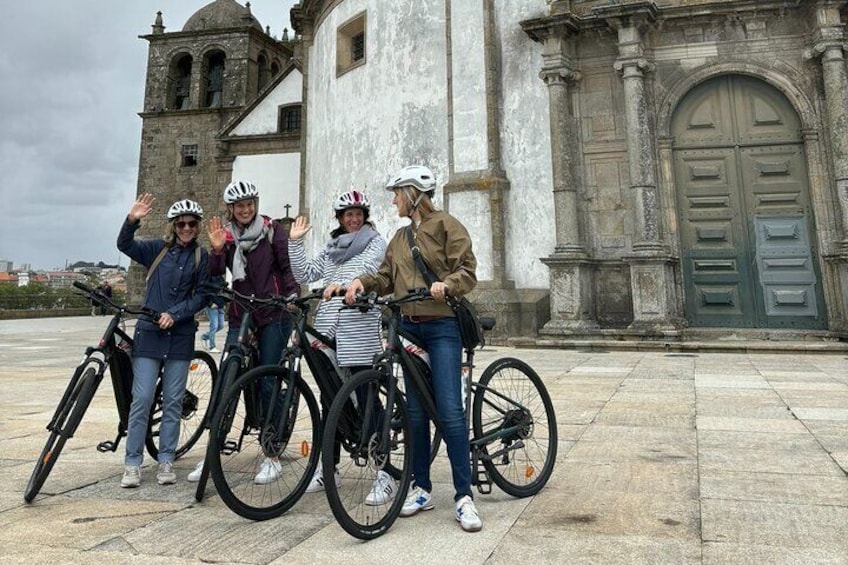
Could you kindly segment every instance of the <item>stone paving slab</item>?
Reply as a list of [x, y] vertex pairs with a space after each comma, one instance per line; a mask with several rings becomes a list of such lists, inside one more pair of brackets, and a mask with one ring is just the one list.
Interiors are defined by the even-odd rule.
[[0, 323], [0, 563], [242, 563], [246, 564], [471, 563], [577, 563], [632, 564], [819, 563], [848, 565], [848, 424], [840, 404], [848, 387], [848, 360], [844, 354], [730, 353], [669, 353], [654, 350], [614, 352], [542, 349], [487, 348], [476, 355], [476, 376], [497, 356], [516, 356], [534, 367], [548, 388], [556, 408], [559, 437], [557, 465], [547, 487], [534, 497], [516, 500], [498, 490], [476, 497], [485, 528], [478, 534], [463, 533], [454, 519], [449, 465], [443, 450], [432, 468], [437, 509], [396, 523], [382, 538], [365, 543], [350, 537], [335, 523], [323, 494], [305, 495], [286, 515], [258, 524], [232, 514], [210, 485], [202, 503], [194, 502], [194, 486], [183, 479], [202, 455], [193, 451], [176, 465], [180, 482], [168, 488], [154, 484], [155, 466], [147, 467], [142, 488], [129, 490], [118, 487], [123, 451], [100, 455], [93, 446], [114, 436], [116, 416], [108, 380], [104, 382], [76, 437], [70, 440], [35, 504], [24, 505], [21, 494], [46, 437], [45, 426], [85, 345], [100, 337], [105, 318]]

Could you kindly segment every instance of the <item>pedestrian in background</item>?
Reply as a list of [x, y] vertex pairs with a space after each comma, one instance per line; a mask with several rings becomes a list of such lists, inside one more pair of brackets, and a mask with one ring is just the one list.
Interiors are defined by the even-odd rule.
[[[201, 338], [205, 347], [212, 353], [218, 353], [219, 351], [216, 346], [216, 334], [224, 328], [225, 322], [225, 309], [226, 302], [223, 297], [213, 293], [211, 296], [211, 303], [206, 307], [205, 311], [209, 320], [209, 327], [208, 331], [202, 334]], [[222, 288], [227, 285], [223, 276], [211, 276], [209, 281], [210, 286], [216, 289]]]

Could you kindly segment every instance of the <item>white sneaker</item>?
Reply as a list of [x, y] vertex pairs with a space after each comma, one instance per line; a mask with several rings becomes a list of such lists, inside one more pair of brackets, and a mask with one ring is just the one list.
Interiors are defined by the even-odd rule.
[[278, 461], [274, 461], [266, 457], [261, 464], [260, 470], [254, 479], [254, 484], [261, 485], [268, 484], [277, 480], [281, 474], [282, 466]]
[[386, 472], [381, 470], [377, 472], [377, 477], [373, 483], [372, 488], [365, 500], [365, 504], [369, 506], [376, 506], [385, 504], [394, 498], [396, 491], [396, 485], [395, 480]]
[[[322, 468], [319, 466], [315, 472], [305, 492], [308, 493], [320, 492], [325, 490]], [[337, 469], [334, 473], [334, 478], [336, 486], [338, 487], [340, 483], [340, 476]]]
[[456, 520], [460, 522], [462, 529], [469, 532], [476, 532], [481, 530], [482, 526], [482, 522], [478, 514], [472, 498], [466, 495], [459, 499], [456, 503]]
[[220, 351], [217, 347], [213, 346], [208, 349], [208, 351], [211, 353], [219, 353]]
[[432, 494], [419, 487], [415, 487], [408, 495], [402, 508], [400, 514], [401, 517], [409, 517], [419, 512], [434, 509], [434, 504]]
[[194, 470], [190, 472], [187, 476], [187, 481], [192, 483], [199, 482], [204, 466], [204, 461], [200, 461], [196, 466]]
[[127, 465], [125, 468], [120, 484], [121, 488], [134, 488], [139, 486], [141, 481], [141, 471], [140, 466]]

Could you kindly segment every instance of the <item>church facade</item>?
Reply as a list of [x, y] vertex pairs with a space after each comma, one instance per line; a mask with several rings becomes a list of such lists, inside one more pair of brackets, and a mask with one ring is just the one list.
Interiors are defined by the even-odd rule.
[[[303, 0], [290, 11], [297, 47], [269, 38], [279, 51], [264, 46], [265, 61], [280, 60], [275, 83], [258, 90], [258, 54], [266, 43], [260, 26], [235, 26], [246, 34], [245, 74], [231, 57], [223, 67], [242, 90], [229, 115], [205, 124], [214, 161], [207, 176], [182, 188], [216, 193], [235, 175], [267, 175], [269, 188], [312, 218], [311, 246], [317, 251], [332, 226], [331, 197], [353, 185], [371, 193], [378, 230], [388, 237], [401, 223], [382, 188], [386, 176], [403, 165], [421, 162], [434, 170], [439, 180], [438, 204], [459, 218], [472, 233], [480, 283], [472, 298], [485, 312], [498, 316], [501, 335], [565, 339], [684, 339], [695, 331], [764, 332], [842, 337], [848, 335], [848, 81], [844, 53], [845, 0], [616, 0], [393, 0]], [[179, 49], [171, 48], [156, 68], [152, 49], [180, 38], [159, 38], [154, 25], [146, 102]], [[288, 104], [300, 105], [298, 136], [280, 138], [279, 115]], [[172, 143], [173, 130], [142, 141], [142, 172], [162, 142]], [[229, 10], [230, 23], [247, 10], [232, 0], [216, 0], [200, 10]], [[184, 29], [185, 39], [207, 46], [208, 29]], [[297, 195], [274, 182], [297, 174]], [[184, 112], [207, 112], [169, 108], [163, 117], [176, 120]], [[201, 62], [195, 87], [204, 93], [204, 67]], [[140, 171], [139, 191], [147, 190], [150, 178]], [[145, 109], [145, 132], [158, 113]], [[161, 183], [173, 183], [172, 171], [162, 169]]]

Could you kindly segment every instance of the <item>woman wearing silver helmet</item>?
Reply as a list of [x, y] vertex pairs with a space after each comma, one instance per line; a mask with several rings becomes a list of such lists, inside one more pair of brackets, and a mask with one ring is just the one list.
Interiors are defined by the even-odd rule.
[[[316, 311], [314, 326], [321, 333], [336, 340], [337, 364], [351, 374], [370, 368], [374, 355], [381, 351], [380, 313], [376, 310], [363, 313], [356, 310], [342, 308], [342, 297], [335, 294], [347, 286], [354, 277], [363, 273], [374, 273], [382, 262], [387, 244], [369, 221], [370, 200], [363, 192], [352, 189], [336, 197], [333, 207], [338, 226], [330, 232], [330, 239], [320, 253], [313, 259], [308, 259], [303, 238], [311, 228], [307, 218], [303, 216], [296, 218], [289, 235], [289, 255], [294, 276], [298, 283], [304, 284], [322, 279], [325, 285], [324, 300]], [[325, 489], [320, 464], [306, 492], [317, 492]], [[323, 412], [325, 416], [330, 406], [322, 396]], [[338, 443], [337, 451], [333, 454], [337, 463], [340, 455]], [[381, 482], [374, 492], [383, 492]]]
[[[404, 168], [390, 178], [385, 188], [394, 193], [393, 202], [400, 216], [410, 218], [411, 226], [399, 230], [390, 241], [385, 258], [377, 273], [358, 277], [348, 287], [345, 300], [352, 304], [358, 292], [376, 291], [380, 294], [393, 293], [396, 299], [407, 295], [409, 289], [428, 287], [435, 301], [410, 303], [404, 306], [402, 328], [416, 337], [423, 343], [430, 356], [433, 390], [450, 462], [455, 493], [455, 517], [465, 531], [480, 531], [482, 524], [473, 501], [468, 433], [461, 393], [461, 338], [453, 310], [445, 301], [446, 293], [459, 297], [471, 291], [476, 284], [476, 262], [470, 237], [464, 226], [447, 212], [436, 210], [431, 198], [436, 188], [435, 176], [426, 166], [412, 165]], [[406, 386], [412, 448], [413, 485], [401, 510], [401, 516], [411, 516], [434, 507], [430, 474], [430, 423], [412, 386], [408, 381]], [[425, 263], [438, 279], [429, 285], [412, 257], [408, 229]]]
[[190, 363], [193, 356], [196, 329], [195, 314], [205, 307], [208, 295], [197, 291], [207, 282], [208, 254], [197, 242], [203, 211], [195, 201], [185, 199], [175, 202], [167, 212], [167, 227], [163, 239], [144, 240], [133, 237], [142, 219], [149, 215], [155, 198], [146, 192], [138, 198], [127, 215], [117, 240], [117, 249], [148, 269], [144, 306], [161, 313], [158, 321], [139, 319], [136, 326], [132, 355], [133, 375], [132, 400], [127, 431], [125, 466], [120, 487], [130, 488], [139, 486], [146, 431], [160, 366], [165, 366], [162, 373], [163, 395], [163, 410], [160, 429], [157, 482], [161, 485], [176, 483], [176, 475], [173, 468], [180, 427], [179, 419]]

